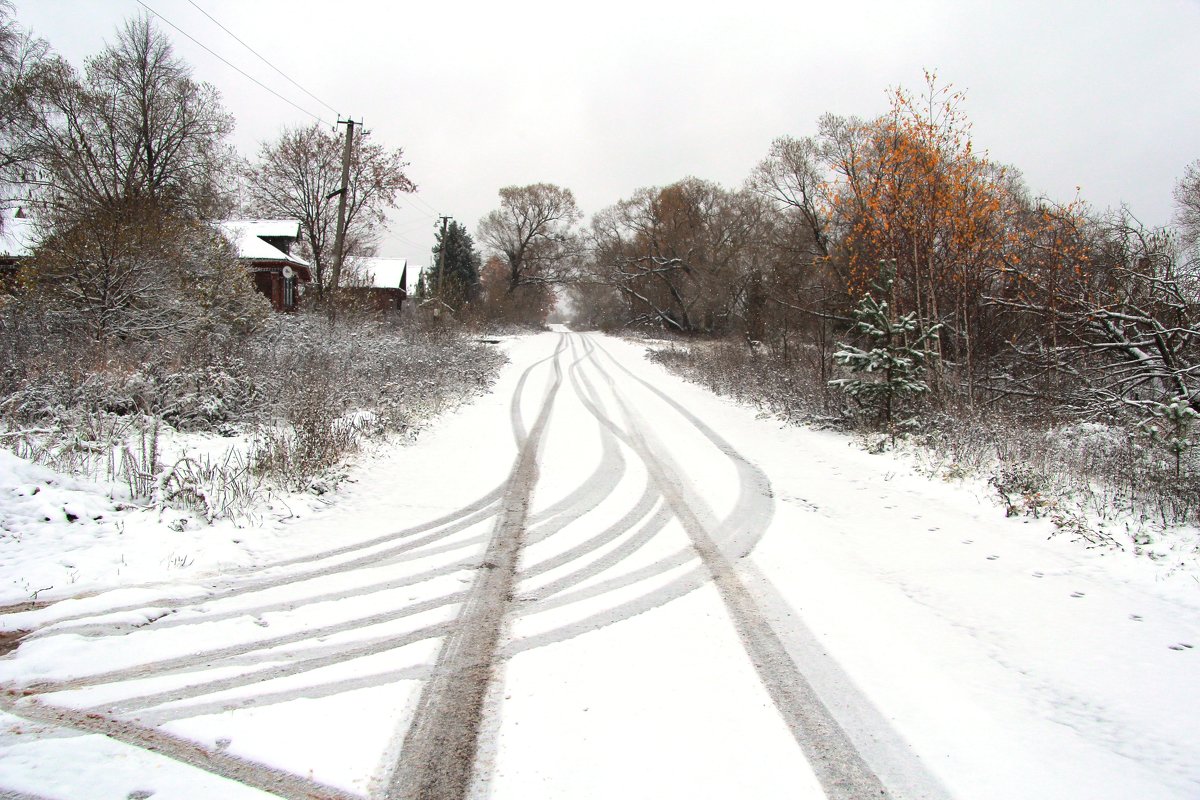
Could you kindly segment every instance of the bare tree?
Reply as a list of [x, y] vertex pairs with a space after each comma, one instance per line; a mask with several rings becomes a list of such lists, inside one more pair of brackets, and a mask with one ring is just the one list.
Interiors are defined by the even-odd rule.
[[126, 207], [109, 207], [56, 228], [43, 241], [36, 254], [35, 267], [41, 280], [38, 295], [71, 327], [81, 327], [97, 342], [112, 338], [164, 340], [184, 332], [194, 334], [213, 325], [253, 326], [261, 322], [269, 307], [253, 288], [249, 274], [239, 262], [233, 249], [214, 226], [179, 216], [161, 214], [151, 205], [135, 202]]
[[760, 288], [764, 300], [762, 332], [756, 337], [773, 341], [784, 363], [793, 355], [792, 338], [798, 334], [806, 335], [813, 346], [807, 350], [819, 373], [819, 386], [824, 390], [831, 377], [833, 358], [830, 324], [835, 318], [834, 308], [849, 308], [843, 285], [831, 279], [831, 255], [840, 256], [831, 218], [831, 163], [842, 150], [853, 150], [856, 139], [853, 126], [842, 119], [828, 116], [822, 120], [822, 137], [780, 137], [773, 142], [766, 158], [754, 169], [746, 183], [748, 190], [767, 199], [774, 208], [774, 224], [769, 226], [769, 267]]
[[0, 207], [5, 206], [33, 180], [32, 172], [35, 150], [30, 128], [38, 117], [38, 109], [44, 98], [44, 81], [50, 57], [49, 45], [20, 28], [12, 19], [12, 5], [6, 0], [0, 0]]
[[768, 198], [783, 209], [793, 223], [804, 230], [808, 253], [812, 257], [825, 257], [829, 255], [828, 221], [822, 207], [822, 194], [826, 181], [820, 142], [812, 137], [797, 138], [781, 136], [772, 143], [768, 156], [756, 167], [747, 184], [751, 190]]
[[230, 171], [235, 156], [226, 139], [233, 126], [214, 87], [193, 81], [190, 67], [175, 55], [170, 41], [145, 15], [126, 21], [112, 44], [86, 62], [82, 77], [61, 59], [44, 59], [40, 65], [38, 102], [29, 105], [29, 129], [38, 176], [32, 191], [41, 208], [38, 221], [42, 240], [33, 260], [37, 297], [45, 299], [54, 317], [98, 340], [164, 339], [185, 332], [195, 333], [211, 323], [257, 318], [264, 306], [229, 246], [208, 222], [222, 216], [232, 203]]
[[655, 322], [683, 332], [728, 330], [734, 317], [751, 317], [759, 301], [762, 267], [760, 243], [764, 232], [764, 202], [748, 193], [728, 191], [711, 182], [690, 178], [667, 187], [639, 189], [632, 197], [598, 213], [593, 220], [594, 279], [617, 288], [629, 302], [630, 322]]
[[524, 285], [560, 283], [568, 277], [578, 252], [578, 241], [573, 227], [583, 218], [571, 190], [545, 183], [524, 186], [511, 186], [500, 189], [501, 205], [479, 221], [478, 237], [483, 244], [506, 260], [508, 267], [508, 289], [510, 293]]
[[1184, 175], [1177, 184], [1174, 191], [1174, 198], [1176, 202], [1176, 220], [1186, 246], [1193, 251], [1193, 257], [1200, 258], [1200, 159], [1191, 163], [1187, 168]]
[[[337, 219], [336, 191], [340, 188], [343, 141], [337, 134], [316, 125], [285, 129], [276, 140], [261, 145], [257, 162], [248, 167], [244, 175], [248, 211], [264, 216], [294, 218], [300, 220], [303, 255], [313, 262], [318, 291], [327, 287], [326, 267], [332, 265]], [[406, 175], [402, 149], [389, 150], [360, 136], [353, 143], [347, 203], [345, 257], [370, 256], [386, 224], [386, 212], [396, 206], [398, 195], [415, 191], [416, 187]]]
[[48, 204], [58, 214], [91, 216], [104, 209], [128, 208], [131, 203], [149, 204], [166, 213], [204, 219], [218, 218], [230, 205], [228, 171], [234, 155], [225, 140], [234, 126], [231, 116], [223, 109], [217, 89], [192, 79], [190, 67], [175, 55], [169, 39], [144, 15], [127, 21], [112, 44], [87, 61], [82, 79], [66, 63], [58, 61], [47, 81], [47, 103], [38, 125], [34, 127]]
[[[1009, 397], [1043, 397], [1059, 407], [1096, 415], [1110, 415], [1125, 407], [1143, 415], [1176, 398], [1194, 407], [1200, 406], [1200, 293], [1195, 274], [1179, 269], [1176, 250], [1168, 231], [1145, 228], [1125, 210], [1096, 221], [1043, 211], [1044, 222], [1029, 249], [1032, 256], [1006, 270], [1000, 290], [989, 301], [1026, 320], [1014, 330], [1013, 343], [1022, 364], [1036, 367], [1023, 375], [1008, 369], [1005, 384], [990, 387]], [[1038, 380], [1038, 369], [1058, 374], [1064, 379], [1051, 384]], [[1049, 385], [1054, 391], [1049, 397], [1042, 387]]]

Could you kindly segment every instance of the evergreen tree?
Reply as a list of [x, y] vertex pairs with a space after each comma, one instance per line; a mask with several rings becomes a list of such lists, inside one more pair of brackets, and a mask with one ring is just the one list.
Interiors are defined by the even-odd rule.
[[[829, 385], [839, 386], [849, 395], [866, 406], [875, 408], [888, 428], [892, 430], [893, 416], [903, 399], [927, 393], [929, 388], [923, 379], [926, 362], [936, 356], [930, 346], [937, 338], [938, 324], [922, 330], [914, 312], [895, 319], [890, 304], [868, 292], [853, 312], [856, 321], [855, 329], [872, 343], [873, 347], [866, 350], [840, 342], [834, 359], [860, 377], [832, 380]], [[881, 271], [881, 281], [873, 285], [880, 298], [890, 296], [895, 277], [894, 267], [886, 264]]]
[[[427, 279], [426, 290], [430, 296], [439, 296], [447, 304], [457, 309], [465, 303], [471, 302], [478, 298], [480, 291], [480, 276], [481, 256], [475, 249], [473, 240], [465, 227], [452, 220], [445, 232], [445, 242], [441, 231], [437, 232]], [[439, 265], [444, 246], [446, 259]], [[444, 284], [439, 287], [439, 280]]]
[[1141, 427], [1147, 432], [1152, 440], [1164, 444], [1174, 458], [1174, 473], [1176, 478], [1182, 477], [1183, 467], [1183, 457], [1186, 452], [1200, 444], [1200, 437], [1196, 428], [1200, 415], [1192, 408], [1186, 395], [1181, 395], [1172, 399], [1167, 403], [1156, 403], [1151, 408], [1152, 418], [1141, 423]]

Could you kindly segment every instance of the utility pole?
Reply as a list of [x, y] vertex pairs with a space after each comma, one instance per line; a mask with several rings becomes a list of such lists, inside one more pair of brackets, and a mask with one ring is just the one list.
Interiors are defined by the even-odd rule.
[[443, 277], [445, 253], [447, 242], [446, 238], [448, 221], [453, 218], [449, 216], [442, 216], [440, 219], [442, 223], [442, 235], [439, 250], [438, 277], [438, 294], [439, 308], [443, 298]]
[[338, 216], [334, 247], [334, 260], [330, 285], [331, 294], [336, 294], [339, 284], [341, 270], [343, 263], [349, 174], [355, 125], [362, 125], [361, 121], [357, 123], [351, 118], [344, 120], [339, 118], [338, 125], [344, 124], [347, 126], [342, 165], [341, 183], [339, 191]]

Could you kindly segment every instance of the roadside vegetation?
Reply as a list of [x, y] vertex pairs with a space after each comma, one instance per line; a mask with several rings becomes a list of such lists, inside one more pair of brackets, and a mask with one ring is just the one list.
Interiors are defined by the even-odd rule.
[[231, 518], [252, 509], [263, 493], [274, 491], [328, 491], [337, 483], [346, 457], [371, 441], [402, 439], [415, 434], [439, 414], [487, 389], [504, 359], [503, 353], [467, 334], [399, 325], [395, 321], [342, 316], [335, 328], [322, 314], [269, 316], [254, 331], [152, 339], [119, 343], [81, 340], [70, 325], [27, 303], [0, 308], [0, 440], [7, 450], [65, 473], [87, 477], [118, 487], [129, 502], [187, 508], [208, 521]]
[[1122, 424], [1070, 417], [1033, 419], [1001, 409], [976, 409], [926, 406], [918, 417], [911, 417], [898, 433], [859, 413], [852, 399], [820, 379], [812, 363], [817, 354], [806, 349], [792, 350], [788, 356], [759, 347], [751, 351], [744, 342], [725, 339], [656, 338], [648, 340], [648, 357], [693, 382], [788, 423], [847, 431], [854, 434], [862, 447], [875, 452], [896, 451], [931, 478], [950, 481], [975, 479], [1006, 514], [1051, 519], [1062, 532], [1091, 546], [1113, 547], [1143, 553], [1156, 560], [1173, 559], [1180, 546], [1194, 558], [1200, 551], [1200, 481], [1195, 477], [1200, 466], [1190, 445], [1184, 452], [1177, 474], [1174, 454], [1179, 450], [1136, 420]]
[[1184, 526], [1196, 552], [1200, 503], [1200, 160], [1192, 164], [1176, 184], [1176, 218], [1166, 227], [1146, 227], [1130, 208], [1095, 210], [1079, 197], [1064, 203], [1032, 194], [1015, 168], [995, 163], [973, 145], [963, 97], [930, 74], [922, 93], [892, 92], [890, 112], [876, 119], [822, 116], [815, 135], [779, 138], [742, 186], [732, 190], [698, 177], [642, 190], [595, 215], [578, 236], [578, 264], [572, 294], [582, 324], [615, 330], [648, 331], [671, 340], [652, 356], [715, 390], [789, 419], [859, 431], [870, 448], [911, 450], [935, 474], [987, 479], [1009, 513], [1051, 516], [1062, 528], [1091, 543], [1138, 548], [1155, 555], [1155, 531]]

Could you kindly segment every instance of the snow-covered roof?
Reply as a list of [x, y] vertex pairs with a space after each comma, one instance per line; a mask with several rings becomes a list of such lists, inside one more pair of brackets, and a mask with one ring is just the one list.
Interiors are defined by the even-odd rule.
[[250, 232], [259, 237], [289, 237], [294, 239], [299, 237], [300, 229], [300, 220], [292, 219], [239, 219], [229, 221], [241, 229]]
[[407, 275], [408, 285], [406, 289], [409, 294], [415, 294], [418, 282], [422, 273], [426, 267], [421, 265], [416, 265], [409, 262]]
[[280, 237], [297, 238], [299, 234], [299, 220], [229, 220], [220, 223], [220, 228], [236, 247], [240, 258], [252, 260], [262, 260], [285, 261], [292, 264], [308, 267], [308, 262], [296, 256], [288, 254], [266, 241], [263, 237]]
[[22, 216], [18, 216], [20, 209], [10, 209], [3, 212], [2, 229], [0, 233], [0, 257], [18, 258], [30, 256], [37, 241], [32, 219]]
[[359, 259], [359, 267], [367, 281], [367, 285], [373, 288], [402, 288], [400, 282], [408, 265], [407, 258], [392, 258], [372, 257]]

